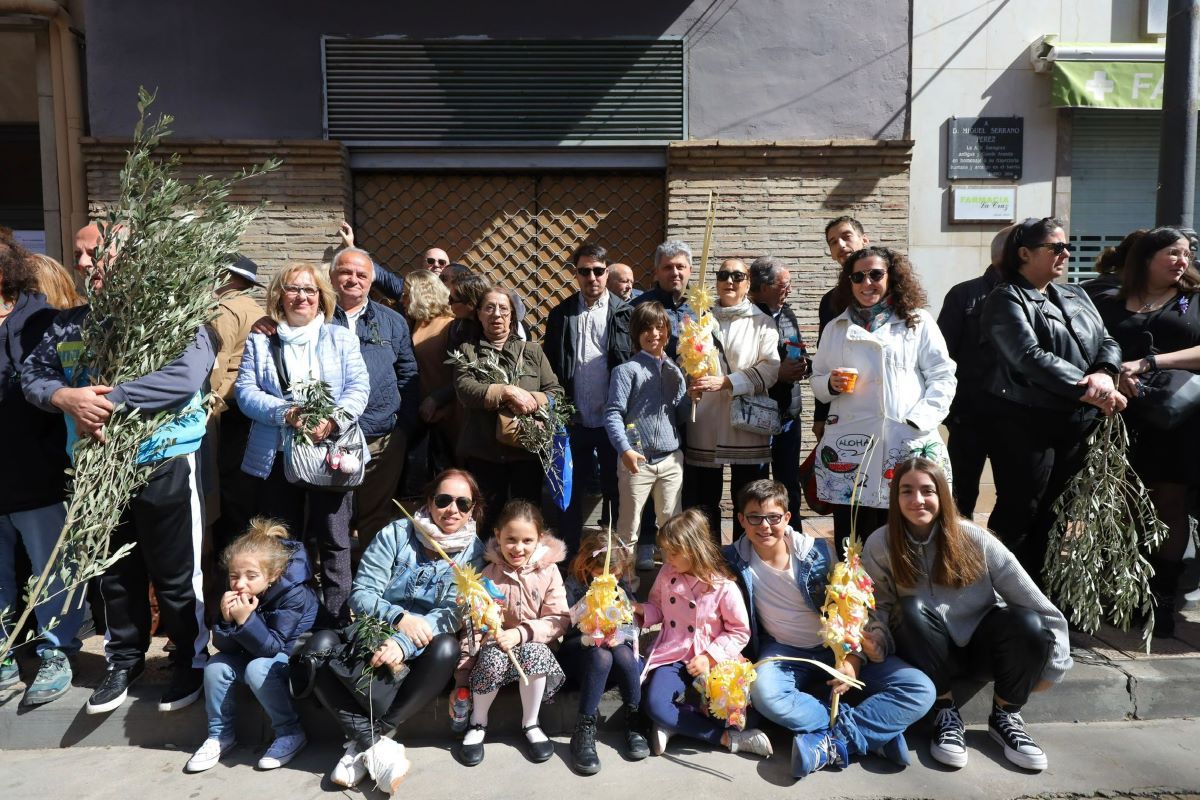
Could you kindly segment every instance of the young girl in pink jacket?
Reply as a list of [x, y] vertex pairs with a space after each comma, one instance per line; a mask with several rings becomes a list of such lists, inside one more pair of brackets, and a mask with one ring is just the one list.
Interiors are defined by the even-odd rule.
[[670, 735], [678, 733], [738, 752], [742, 751], [768, 756], [773, 752], [769, 739], [758, 729], [740, 731], [699, 712], [699, 698], [691, 684], [720, 662], [737, 658], [751, 637], [745, 602], [711, 535], [706, 515], [698, 509], [689, 509], [668, 519], [658, 531], [657, 542], [665, 561], [645, 603], [634, 606], [646, 627], [661, 622], [661, 632], [649, 653], [644, 673], [643, 708], [654, 723], [650, 745], [655, 755], [662, 755]]
[[[508, 654], [512, 652], [528, 677], [528, 683], [519, 683], [523, 711], [522, 728], [528, 742], [527, 757], [536, 763], [548, 760], [553, 754], [553, 744], [538, 725], [541, 702], [556, 694], [565, 676], [548, 644], [557, 640], [568, 629], [570, 622], [563, 581], [557, 563], [566, 557], [564, 542], [544, 531], [542, 516], [536, 507], [522, 499], [506, 503], [497, 521], [494, 538], [488, 542], [485, 557], [488, 563], [482, 573], [503, 595], [499, 602], [503, 617], [503, 629], [473, 642], [472, 650], [478, 649], [468, 678], [473, 700], [471, 719], [460, 752], [460, 762], [471, 767], [483, 761], [483, 745], [490, 707], [502, 685], [520, 680]], [[473, 630], [466, 635], [478, 637]]]

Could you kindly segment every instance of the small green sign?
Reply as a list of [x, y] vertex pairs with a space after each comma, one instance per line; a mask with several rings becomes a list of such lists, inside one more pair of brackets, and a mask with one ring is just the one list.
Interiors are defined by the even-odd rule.
[[1054, 61], [1052, 82], [1052, 102], [1055, 107], [1087, 107], [1125, 109], [1162, 109], [1164, 63], [1158, 62]]

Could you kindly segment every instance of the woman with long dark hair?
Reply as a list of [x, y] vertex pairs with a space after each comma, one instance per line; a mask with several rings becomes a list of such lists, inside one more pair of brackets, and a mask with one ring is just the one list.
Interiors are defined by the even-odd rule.
[[983, 407], [991, 416], [988, 447], [998, 497], [988, 525], [1019, 558], [1026, 571], [1040, 580], [1050, 528], [1055, 521], [1054, 504], [1085, 459], [1087, 438], [1101, 413], [1108, 415], [1125, 408], [1126, 401], [1114, 384], [1121, 362], [1120, 346], [1109, 335], [1091, 299], [1080, 287], [1055, 282], [1065, 275], [1069, 254], [1065, 229], [1057, 218], [1027, 219], [1015, 227], [1006, 242], [1000, 266], [1003, 282], [991, 292], [984, 307], [980, 332], [996, 354], [996, 366], [989, 381]]
[[989, 532], [959, 515], [944, 471], [932, 461], [917, 456], [895, 466], [887, 525], [870, 535], [863, 550], [863, 564], [875, 585], [875, 611], [863, 650], [874, 660], [893, 652], [924, 671], [934, 683], [937, 694], [931, 756], [949, 767], [966, 765], [965, 728], [951, 689], [955, 677], [989, 674], [994, 678], [993, 704], [988, 734], [1002, 746], [1009, 761], [1028, 770], [1046, 769], [1046, 755], [1028, 735], [1020, 711], [1032, 692], [1045, 690], [1060, 680], [1072, 665], [1065, 618], [1044, 595], [1006, 547]]
[[1170, 530], [1168, 539], [1152, 557], [1155, 573], [1150, 582], [1156, 603], [1154, 636], [1173, 637], [1175, 596], [1189, 535], [1188, 494], [1200, 481], [1200, 461], [1195, 457], [1200, 440], [1200, 416], [1194, 415], [1175, 426], [1167, 427], [1150, 398], [1138, 399], [1161, 369], [1200, 371], [1200, 274], [1193, 265], [1189, 239], [1176, 227], [1159, 227], [1140, 237], [1131, 249], [1123, 271], [1121, 290], [1098, 301], [1098, 307], [1107, 328], [1121, 348], [1120, 391], [1132, 402], [1126, 418], [1132, 432], [1130, 463], [1149, 489], [1158, 515]]

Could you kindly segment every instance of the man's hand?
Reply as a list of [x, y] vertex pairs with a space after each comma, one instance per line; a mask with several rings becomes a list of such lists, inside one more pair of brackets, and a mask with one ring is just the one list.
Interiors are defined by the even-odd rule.
[[105, 396], [112, 391], [111, 387], [100, 385], [75, 388], [66, 387], [56, 390], [51, 398], [51, 404], [72, 418], [79, 434], [89, 436], [103, 442], [102, 426], [109, 420], [114, 406]]
[[274, 335], [277, 331], [277, 322], [269, 316], [263, 316], [254, 322], [251, 328], [251, 331], [268, 337]]
[[623, 452], [621, 458], [623, 464], [631, 474], [638, 474], [639, 470], [639, 464], [645, 462], [646, 458], [642, 455], [631, 449]]
[[422, 648], [429, 644], [435, 634], [424, 617], [406, 612], [394, 626], [396, 630], [409, 638], [418, 648]]
[[807, 377], [809, 370], [809, 362], [798, 359], [786, 359], [781, 361], [777, 379], [782, 382], [797, 382]]

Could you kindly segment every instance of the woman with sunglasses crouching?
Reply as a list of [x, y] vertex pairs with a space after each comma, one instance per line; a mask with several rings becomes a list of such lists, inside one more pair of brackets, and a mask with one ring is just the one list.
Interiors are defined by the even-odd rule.
[[1000, 265], [1002, 280], [985, 301], [981, 322], [981, 335], [996, 355], [996, 367], [989, 377], [984, 408], [989, 412], [988, 443], [997, 496], [989, 525], [1039, 584], [1056, 500], [1084, 461], [1087, 439], [1100, 413], [1107, 415], [1123, 409], [1127, 403], [1114, 384], [1122, 362], [1121, 349], [1109, 334], [1093, 302], [1081, 287], [1055, 282], [1065, 274], [1070, 253], [1062, 223], [1055, 218], [1029, 218], [1013, 228], [1005, 244]]
[[955, 366], [942, 335], [932, 316], [922, 308], [927, 299], [906, 256], [883, 247], [868, 247], [851, 254], [843, 264], [835, 293], [835, 306], [842, 310], [825, 328], [813, 365], [812, 384], [815, 399], [831, 404], [815, 462], [818, 496], [832, 505], [839, 556], [851, 531], [851, 499], [859, 504], [856, 527], [860, 538], [886, 522], [890, 481], [896, 464], [916, 453], [933, 460], [949, 471], [948, 455], [937, 428], [947, 414], [956, 389]]
[[[382, 791], [392, 794], [409, 769], [403, 747], [388, 737], [397, 727], [432, 700], [450, 682], [461, 653], [456, 633], [463, 623], [452, 565], [442, 559], [431, 544], [435, 542], [460, 567], [482, 568], [484, 549], [475, 532], [484, 509], [480, 489], [471, 474], [454, 468], [440, 473], [428, 486], [424, 506], [413, 515], [421, 527], [417, 531], [408, 519], [394, 521], [380, 531], [363, 553], [349, 602], [357, 620], [372, 616], [390, 626], [391, 636], [375, 650], [369, 666], [388, 668], [391, 677], [373, 678], [369, 693], [358, 681], [361, 662], [354, 662], [349, 676], [338, 664], [355, 629], [317, 631], [293, 663], [293, 695], [303, 697], [311, 691], [337, 721], [348, 739], [345, 754], [332, 769], [330, 780], [337, 785], [351, 788], [370, 774]], [[452, 694], [452, 722], [466, 724], [469, 708], [454, 709]]]

